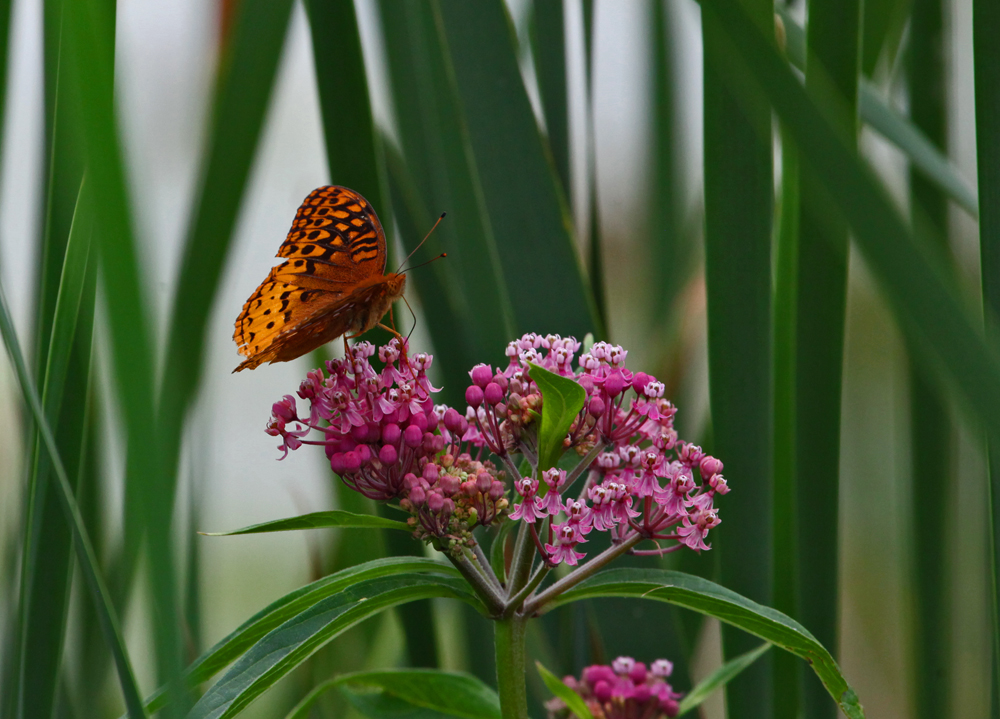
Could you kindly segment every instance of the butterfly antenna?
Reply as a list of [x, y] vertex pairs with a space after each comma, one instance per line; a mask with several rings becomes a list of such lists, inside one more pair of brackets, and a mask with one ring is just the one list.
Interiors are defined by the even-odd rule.
[[439, 217], [425, 237], [402, 263], [396, 272], [398, 274], [402, 268], [427, 240], [447, 213], [443, 211]]
[[411, 335], [415, 328], [417, 321], [416, 316], [414, 312], [406, 299], [405, 295], [402, 295], [401, 297], [406, 305], [411, 314], [413, 318], [413, 323], [409, 332], [406, 337], [407, 343], [409, 340]]

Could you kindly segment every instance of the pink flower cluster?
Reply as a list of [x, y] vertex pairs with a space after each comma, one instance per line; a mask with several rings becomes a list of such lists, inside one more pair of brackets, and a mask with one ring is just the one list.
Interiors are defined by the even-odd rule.
[[[672, 422], [677, 409], [664, 397], [664, 385], [648, 374], [625, 369], [626, 350], [600, 341], [576, 359], [582, 344], [573, 338], [527, 334], [507, 346], [508, 365], [503, 371], [481, 363], [471, 370], [465, 413], [432, 402], [433, 388], [427, 376], [433, 357], [422, 353], [408, 356], [395, 338], [378, 351], [385, 368], [378, 372], [370, 364], [376, 348], [366, 341], [353, 346], [347, 359], [327, 361], [326, 369], [309, 372], [297, 395], [310, 403], [309, 417], [299, 417], [292, 395], [274, 404], [266, 432], [281, 438], [284, 454], [305, 444], [324, 445], [332, 469], [351, 488], [374, 500], [399, 500], [417, 536], [454, 546], [474, 546], [471, 529], [504, 521], [509, 511], [504, 474], [510, 473], [516, 500], [509, 517], [528, 524], [535, 546], [548, 565], [576, 565], [585, 555], [579, 548], [593, 530], [610, 532], [614, 544], [637, 538], [658, 542], [656, 549], [632, 551], [638, 554], [663, 554], [686, 546], [699, 551], [710, 548], [704, 539], [719, 522], [713, 499], [729, 492], [720, 461], [678, 438]], [[522, 477], [512, 456], [521, 455], [533, 467], [537, 466], [538, 428], [544, 397], [529, 373], [533, 364], [574, 381], [586, 391], [586, 399], [562, 444], [581, 458], [569, 471], [556, 467]], [[322, 440], [305, 439], [312, 429], [322, 433]], [[498, 471], [492, 460], [504, 465], [507, 473]], [[582, 486], [568, 494], [582, 476]]]
[[[659, 719], [677, 716], [681, 694], [676, 692], [666, 680], [672, 672], [674, 666], [668, 660], [658, 659], [648, 666], [629, 657], [619, 657], [610, 665], [593, 665], [585, 668], [579, 680], [571, 676], [565, 677], [563, 681], [581, 696], [595, 719]], [[555, 698], [546, 703], [549, 719], [569, 719], [577, 716], [570, 711], [562, 700]]]
[[561, 495], [570, 487], [566, 472], [553, 467], [541, 476], [518, 479], [513, 486], [519, 498], [510, 517], [533, 525], [548, 516], [547, 543], [535, 536], [537, 547], [550, 564], [575, 564], [586, 555], [576, 549], [593, 529], [610, 532], [616, 544], [637, 532], [645, 539], [677, 542], [645, 553], [664, 553], [687, 546], [698, 551], [711, 548], [704, 541], [710, 529], [721, 523], [713, 505], [715, 496], [729, 493], [721, 461], [703, 452], [700, 447], [679, 439], [672, 423], [677, 409], [663, 397], [664, 385], [648, 374], [625, 369], [626, 349], [600, 341], [579, 357], [577, 371], [572, 364], [581, 344], [573, 338], [528, 334], [507, 346], [508, 367], [495, 373], [489, 365], [477, 365], [470, 373], [472, 384], [466, 392], [468, 428], [462, 437], [499, 455], [517, 451], [530, 456], [533, 449], [530, 428], [541, 407], [541, 392], [528, 373], [532, 364], [576, 381], [586, 392], [586, 399], [563, 444], [591, 458], [583, 488], [575, 498]]
[[[366, 341], [351, 347], [349, 357], [326, 362], [327, 374], [318, 369], [310, 371], [298, 390], [298, 397], [311, 403], [308, 418], [298, 416], [295, 398], [288, 394], [273, 406], [266, 432], [283, 440], [279, 448], [286, 453], [305, 444], [324, 445], [331, 468], [351, 488], [374, 500], [400, 500], [400, 506], [412, 514], [410, 523], [417, 537], [445, 539], [450, 547], [472, 541], [470, 531], [477, 523], [485, 526], [505, 518], [507, 506], [504, 483], [491, 462], [481, 462], [460, 451], [460, 439], [451, 432], [453, 410], [433, 404], [432, 393], [439, 391], [431, 385], [426, 373], [432, 362], [431, 355], [401, 353], [399, 340], [393, 339], [378, 352], [385, 367], [377, 373], [370, 362], [376, 348]], [[304, 439], [312, 429], [323, 433], [323, 440]]]

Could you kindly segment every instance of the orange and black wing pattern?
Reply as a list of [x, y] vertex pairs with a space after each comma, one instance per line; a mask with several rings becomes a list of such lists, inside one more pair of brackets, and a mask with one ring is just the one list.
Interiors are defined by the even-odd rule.
[[385, 275], [386, 243], [383, 229], [371, 205], [358, 193], [340, 186], [324, 186], [312, 191], [299, 208], [291, 228], [277, 255], [285, 260], [274, 268], [247, 301], [235, 324], [234, 338], [240, 354], [248, 358], [233, 371], [256, 368], [262, 362], [289, 361], [345, 333], [352, 326], [359, 306], [364, 307], [372, 291], [372, 281]]

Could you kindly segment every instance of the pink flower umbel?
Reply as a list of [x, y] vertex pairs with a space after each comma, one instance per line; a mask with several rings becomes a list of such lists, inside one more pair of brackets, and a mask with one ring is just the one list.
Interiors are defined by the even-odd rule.
[[[568, 675], [562, 681], [580, 695], [595, 719], [668, 719], [677, 715], [682, 694], [675, 692], [667, 680], [673, 669], [672, 663], [664, 659], [655, 660], [649, 668], [642, 662], [638, 662], [630, 657], [619, 657], [610, 665], [594, 665], [585, 667], [579, 679]], [[545, 703], [549, 719], [579, 719], [560, 698], [554, 698]]]

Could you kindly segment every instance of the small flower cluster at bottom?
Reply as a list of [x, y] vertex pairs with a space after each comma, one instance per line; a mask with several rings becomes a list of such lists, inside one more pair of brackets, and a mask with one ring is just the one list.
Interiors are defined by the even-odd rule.
[[[666, 680], [672, 673], [673, 664], [665, 659], [658, 659], [648, 666], [629, 657], [619, 657], [609, 665], [593, 665], [585, 668], [579, 679], [569, 676], [563, 678], [564, 683], [580, 695], [595, 719], [659, 719], [676, 717], [679, 709], [678, 701], [683, 695], [676, 692]], [[545, 702], [549, 719], [580, 719], [558, 697]]]

